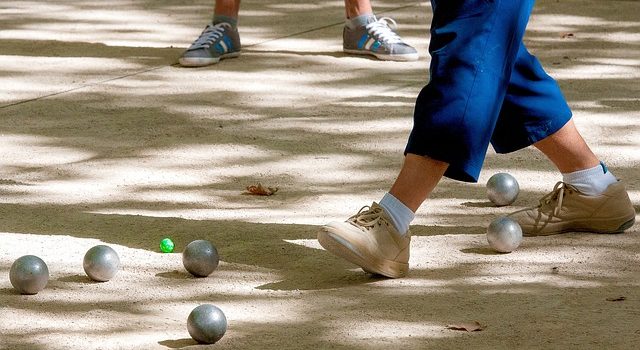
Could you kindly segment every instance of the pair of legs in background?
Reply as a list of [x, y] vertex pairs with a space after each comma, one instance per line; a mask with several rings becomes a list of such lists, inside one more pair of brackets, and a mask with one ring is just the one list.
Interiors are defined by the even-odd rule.
[[[392, 19], [385, 17], [380, 19], [376, 18], [369, 0], [345, 0], [345, 8], [346, 20], [343, 32], [343, 49], [346, 53], [371, 55], [383, 60], [404, 61], [414, 61], [418, 59], [418, 53], [413, 47], [405, 43], [401, 37], [395, 32], [396, 24]], [[238, 17], [240, 6], [240, 0], [216, 0], [215, 3], [212, 23], [208, 24], [200, 35], [182, 55], [179, 59], [181, 66], [196, 67], [214, 64], [225, 58], [238, 57], [241, 51], [241, 44], [238, 29]]]
[[477, 182], [489, 143], [499, 153], [511, 152], [532, 145], [544, 153], [562, 174], [563, 180], [534, 207], [510, 215], [520, 224], [525, 235], [548, 235], [571, 231], [587, 231], [603, 233], [620, 233], [634, 224], [635, 212], [623, 184], [612, 175], [586, 144], [573, 123], [570, 110], [556, 82], [546, 74], [537, 59], [527, 51], [522, 40], [535, 0], [432, 0], [433, 17], [429, 50], [431, 55], [430, 80], [418, 95], [414, 115], [414, 125], [407, 144], [404, 163], [396, 181], [380, 202], [364, 208], [345, 222], [333, 222], [323, 226], [318, 235], [319, 242], [327, 250], [361, 267], [366, 271], [394, 278], [407, 274], [411, 234], [408, 227], [417, 210], [444, 176], [461, 181]]

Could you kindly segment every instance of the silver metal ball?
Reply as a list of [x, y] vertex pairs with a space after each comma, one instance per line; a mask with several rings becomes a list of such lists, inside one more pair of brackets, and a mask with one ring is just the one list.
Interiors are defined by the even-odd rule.
[[519, 193], [519, 185], [515, 177], [507, 173], [497, 173], [490, 177], [486, 185], [488, 199], [497, 206], [503, 206], [512, 204], [516, 199]]
[[491, 222], [487, 229], [487, 241], [492, 248], [498, 252], [505, 253], [513, 252], [521, 243], [523, 239], [523, 234], [520, 225], [514, 220], [506, 216], [504, 217], [499, 217]]
[[15, 260], [10, 269], [10, 282], [15, 289], [22, 294], [36, 294], [43, 289], [44, 289], [48, 282], [49, 278], [49, 271], [45, 262], [39, 257], [32, 255], [25, 255]]
[[182, 255], [183, 265], [188, 272], [198, 277], [205, 277], [211, 274], [217, 267], [219, 263], [219, 256], [216, 247], [210, 242], [206, 240], [196, 240], [189, 243], [185, 248]]
[[224, 335], [227, 329], [227, 319], [223, 312], [216, 306], [209, 304], [203, 304], [193, 309], [188, 317], [187, 324], [187, 328], [190, 335], [193, 339], [201, 343], [212, 344], [220, 340]]
[[120, 266], [120, 260], [118, 255], [115, 250], [108, 246], [104, 245], [97, 245], [88, 250], [84, 257], [83, 266], [85, 272], [94, 281], [104, 282], [109, 280], [114, 277]]

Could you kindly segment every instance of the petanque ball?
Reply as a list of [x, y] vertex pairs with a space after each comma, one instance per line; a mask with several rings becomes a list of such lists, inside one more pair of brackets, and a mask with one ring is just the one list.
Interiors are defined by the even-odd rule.
[[227, 329], [227, 319], [223, 312], [216, 306], [209, 304], [203, 304], [193, 309], [191, 313], [189, 314], [187, 322], [187, 328], [191, 337], [199, 343], [212, 344], [220, 340], [224, 335]]
[[119, 257], [115, 250], [108, 246], [104, 245], [97, 245], [88, 250], [84, 257], [83, 264], [84, 270], [91, 280], [102, 282], [109, 281], [117, 272], [120, 266], [120, 262]]
[[15, 260], [10, 269], [10, 282], [15, 289], [22, 294], [36, 294], [43, 289], [44, 289], [48, 282], [49, 278], [49, 271], [45, 262], [39, 257], [32, 255], [25, 255]]
[[509, 253], [516, 249], [520, 244], [522, 242], [523, 236], [522, 230], [519, 224], [514, 220], [508, 217], [499, 217], [491, 222], [487, 229], [487, 240], [489, 244], [495, 251], [503, 253]]
[[193, 275], [199, 277], [205, 277], [211, 274], [217, 267], [219, 263], [219, 256], [216, 247], [210, 242], [206, 240], [196, 240], [189, 243], [185, 248], [182, 255], [183, 264], [186, 270]]
[[490, 177], [486, 185], [487, 195], [490, 201], [497, 206], [504, 206], [512, 204], [516, 199], [519, 193], [519, 185], [515, 177], [507, 173], [497, 173]]

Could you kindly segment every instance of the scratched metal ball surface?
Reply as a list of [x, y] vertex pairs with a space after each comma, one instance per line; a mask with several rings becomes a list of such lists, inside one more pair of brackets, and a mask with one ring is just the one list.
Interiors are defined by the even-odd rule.
[[88, 250], [84, 257], [83, 264], [84, 271], [92, 280], [102, 282], [108, 281], [114, 277], [120, 266], [120, 260], [118, 255], [115, 250], [108, 246], [104, 245], [97, 245]]
[[199, 277], [205, 277], [209, 275], [218, 267], [219, 261], [219, 256], [216, 247], [210, 242], [206, 240], [196, 240], [189, 243], [185, 248], [182, 255], [183, 264], [186, 270], [193, 275]]
[[45, 262], [39, 257], [32, 255], [25, 255], [15, 260], [10, 269], [10, 282], [15, 289], [22, 294], [36, 294], [43, 289], [44, 289], [48, 282], [49, 278], [49, 271]]
[[187, 322], [187, 328], [190, 335], [193, 339], [201, 343], [212, 344], [220, 340], [224, 335], [227, 329], [227, 319], [223, 312], [216, 306], [209, 304], [203, 304], [193, 309], [191, 313], [189, 314]]
[[519, 193], [519, 185], [515, 177], [507, 173], [497, 173], [490, 177], [486, 185], [488, 199], [497, 206], [504, 206], [512, 204], [516, 199]]
[[521, 227], [516, 221], [508, 217], [499, 217], [491, 222], [487, 229], [487, 240], [489, 244], [495, 251], [503, 253], [509, 253], [516, 249], [521, 243], [523, 239], [523, 235]]

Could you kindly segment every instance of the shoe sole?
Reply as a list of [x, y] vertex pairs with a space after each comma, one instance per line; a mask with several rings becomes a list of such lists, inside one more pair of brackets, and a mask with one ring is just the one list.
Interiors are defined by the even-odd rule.
[[337, 256], [346, 260], [360, 267], [365, 271], [373, 274], [377, 274], [391, 278], [398, 278], [406, 276], [409, 265], [375, 257], [365, 252], [358, 251], [355, 247], [345, 241], [325, 227], [324, 226], [318, 234], [318, 241], [323, 248]]
[[528, 237], [541, 236], [546, 236], [565, 233], [572, 232], [587, 232], [601, 234], [617, 234], [622, 233], [626, 230], [633, 226], [635, 222], [635, 216], [614, 229], [600, 229], [592, 227], [587, 227], [594, 224], [591, 222], [586, 225], [582, 225], [574, 224], [569, 228], [562, 228], [558, 230], [546, 232], [523, 232], [523, 235]]
[[216, 58], [187, 57], [180, 57], [178, 61], [181, 66], [186, 67], [201, 67], [210, 65], [218, 63], [221, 59], [234, 58], [240, 56], [240, 51], [236, 52], [228, 53]]
[[399, 55], [399, 54], [394, 55], [390, 55], [378, 54], [370, 51], [360, 50], [346, 49], [342, 49], [346, 53], [360, 55], [365, 55], [374, 56], [380, 60], [391, 61], [398, 61], [403, 62], [414, 61], [418, 60], [419, 56], [418, 53], [412, 54]]

